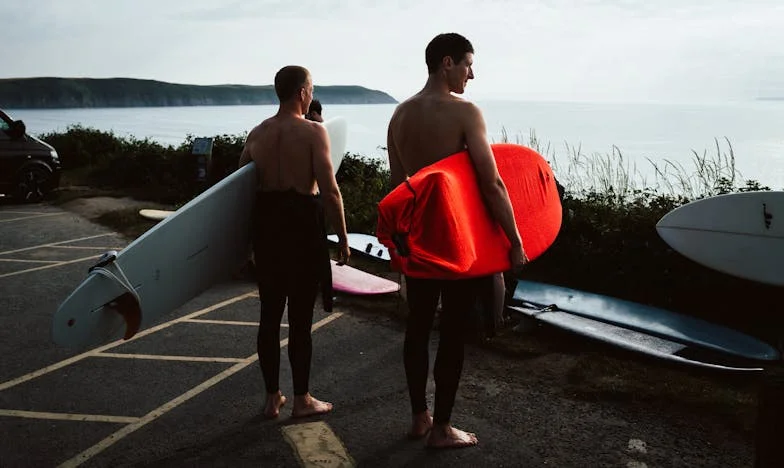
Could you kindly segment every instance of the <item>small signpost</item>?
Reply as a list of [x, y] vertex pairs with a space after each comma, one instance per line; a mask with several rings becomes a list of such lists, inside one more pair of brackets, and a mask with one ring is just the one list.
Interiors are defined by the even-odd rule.
[[213, 146], [213, 138], [203, 137], [194, 139], [192, 152], [197, 158], [197, 182], [205, 182], [207, 179], [208, 168], [211, 161], [212, 150]]

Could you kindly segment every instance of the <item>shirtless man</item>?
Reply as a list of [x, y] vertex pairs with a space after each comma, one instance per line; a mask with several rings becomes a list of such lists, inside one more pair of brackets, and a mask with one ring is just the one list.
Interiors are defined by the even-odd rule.
[[319, 288], [328, 282], [331, 289], [329, 256], [325, 227], [325, 210], [338, 233], [340, 262], [345, 263], [350, 255], [348, 246], [342, 198], [333, 173], [328, 135], [324, 125], [304, 119], [313, 95], [313, 84], [309, 71], [300, 66], [286, 66], [275, 75], [275, 88], [280, 104], [277, 114], [265, 120], [249, 133], [239, 163], [240, 167], [254, 160], [256, 165], [258, 185], [254, 219], [254, 250], [261, 307], [261, 314], [257, 344], [260, 363], [267, 393], [264, 415], [270, 418], [277, 417], [286, 400], [279, 388], [280, 352], [279, 344], [281, 319], [288, 301], [289, 341], [288, 354], [292, 370], [294, 398], [292, 417], [301, 417], [330, 412], [333, 404], [312, 397], [308, 389], [312, 349], [311, 332], [314, 305]]
[[[527, 260], [506, 188], [499, 175], [486, 133], [486, 126], [480, 110], [474, 104], [452, 94], [462, 94], [469, 80], [473, 78], [473, 47], [467, 39], [457, 34], [439, 34], [428, 44], [425, 54], [429, 77], [423, 89], [397, 107], [388, 126], [388, 151], [391, 174], [391, 186], [395, 187], [422, 168], [467, 148], [474, 165], [479, 186], [487, 207], [502, 228], [511, 243], [510, 255], [512, 268], [520, 268]], [[410, 437], [423, 437], [429, 433], [426, 446], [436, 448], [453, 448], [477, 445], [476, 435], [451, 427], [450, 418], [462, 369], [464, 348], [463, 325], [470, 315], [473, 304], [494, 277], [489, 277], [461, 280], [445, 280], [406, 278], [409, 312], [404, 349], [404, 361], [413, 415]], [[439, 296], [442, 301], [439, 347], [434, 369], [436, 389], [433, 417], [428, 410], [426, 400], [426, 385], [428, 374], [428, 341]]]

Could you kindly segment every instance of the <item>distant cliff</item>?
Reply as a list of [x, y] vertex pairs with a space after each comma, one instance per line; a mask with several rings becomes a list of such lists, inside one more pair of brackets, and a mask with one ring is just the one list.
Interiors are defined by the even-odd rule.
[[[196, 85], [176, 84], [158, 81], [123, 78], [97, 79], [84, 78], [41, 78], [0, 79], [0, 108], [13, 109], [42, 108], [147, 107], [278, 104], [273, 86], [225, 85]], [[395, 99], [383, 92], [358, 86], [315, 86], [314, 96], [324, 104], [372, 104], [397, 103]]]

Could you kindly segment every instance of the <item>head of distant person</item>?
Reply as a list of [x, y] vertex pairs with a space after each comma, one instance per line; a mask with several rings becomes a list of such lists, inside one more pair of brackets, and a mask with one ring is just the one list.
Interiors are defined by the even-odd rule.
[[313, 84], [310, 72], [305, 68], [300, 66], [290, 65], [282, 68], [275, 74], [274, 84], [275, 90], [281, 106], [293, 106], [301, 115], [307, 113], [313, 97]]
[[322, 105], [318, 99], [313, 99], [309, 107], [308, 112], [305, 116], [306, 119], [318, 122], [323, 122], [322, 111]]
[[445, 33], [438, 35], [430, 41], [426, 48], [425, 55], [429, 75], [445, 82], [449, 86], [449, 91], [462, 95], [469, 80], [474, 78], [472, 66], [473, 62], [474, 49], [470, 41], [458, 33]]

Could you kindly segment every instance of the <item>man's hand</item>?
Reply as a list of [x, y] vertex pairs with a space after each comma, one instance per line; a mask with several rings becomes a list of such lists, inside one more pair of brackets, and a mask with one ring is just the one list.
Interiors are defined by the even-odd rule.
[[521, 272], [522, 268], [529, 260], [523, 248], [522, 244], [514, 244], [510, 249], [509, 255], [511, 266], [511, 268], [516, 274]]
[[339, 243], [338, 248], [339, 248], [338, 255], [337, 265], [341, 266], [348, 263], [351, 254], [347, 239], [346, 237], [339, 239]]

